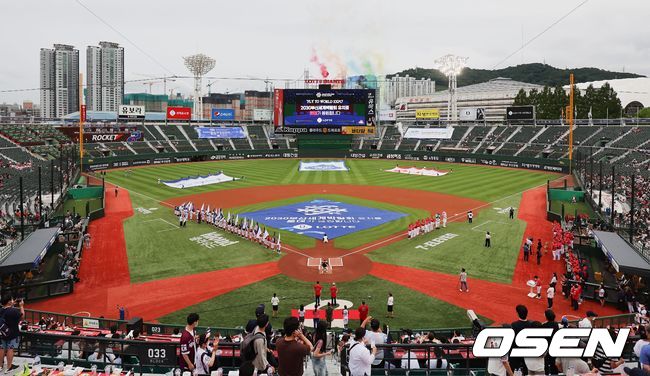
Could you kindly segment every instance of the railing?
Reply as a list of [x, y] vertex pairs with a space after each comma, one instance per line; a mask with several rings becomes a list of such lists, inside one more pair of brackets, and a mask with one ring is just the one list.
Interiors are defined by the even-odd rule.
[[26, 301], [30, 301], [48, 298], [68, 294], [73, 292], [74, 282], [69, 279], [58, 279], [53, 280], [3, 288], [2, 287], [1, 294], [9, 294], [17, 298], [21, 298]]

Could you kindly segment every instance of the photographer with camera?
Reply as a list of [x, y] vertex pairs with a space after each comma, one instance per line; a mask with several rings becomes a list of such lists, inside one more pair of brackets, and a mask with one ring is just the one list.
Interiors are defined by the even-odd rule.
[[24, 302], [22, 299], [18, 301], [14, 300], [11, 296], [7, 295], [0, 300], [2, 307], [0, 311], [0, 358], [3, 363], [6, 355], [7, 363], [7, 373], [19, 367], [13, 364], [14, 350], [18, 348], [20, 339], [19, 336], [19, 322], [25, 314], [24, 309]]

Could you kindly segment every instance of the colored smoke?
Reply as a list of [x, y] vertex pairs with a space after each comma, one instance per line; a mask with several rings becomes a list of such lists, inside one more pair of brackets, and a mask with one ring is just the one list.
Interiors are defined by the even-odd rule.
[[330, 74], [325, 63], [320, 60], [318, 54], [317, 54], [315, 49], [312, 49], [312, 55], [310, 60], [317, 65], [318, 65], [322, 78], [328, 78]]

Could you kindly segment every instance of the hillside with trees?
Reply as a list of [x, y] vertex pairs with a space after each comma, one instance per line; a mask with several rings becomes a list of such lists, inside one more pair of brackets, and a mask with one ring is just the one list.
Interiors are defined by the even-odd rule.
[[[499, 77], [504, 77], [523, 82], [537, 84], [545, 86], [554, 87], [568, 84], [569, 73], [573, 73], [577, 83], [604, 80], [628, 78], [645, 77], [644, 76], [632, 73], [616, 72], [593, 68], [560, 69], [552, 66], [540, 63], [533, 63], [514, 66], [496, 70], [465, 68], [458, 77], [458, 87], [484, 82]], [[436, 90], [443, 90], [447, 88], [448, 84], [448, 79], [439, 71], [435, 69], [427, 69], [418, 67], [397, 72], [401, 76], [408, 75], [417, 79], [424, 78], [429, 78], [436, 81]], [[386, 76], [389, 78], [396, 74]]]

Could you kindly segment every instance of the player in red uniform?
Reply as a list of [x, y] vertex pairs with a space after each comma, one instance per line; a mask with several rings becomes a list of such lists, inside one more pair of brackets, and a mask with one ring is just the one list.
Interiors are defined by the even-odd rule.
[[313, 285], [315, 300], [316, 308], [319, 307], [320, 303], [320, 302], [322, 287], [319, 282], [318, 280], [314, 286]]

